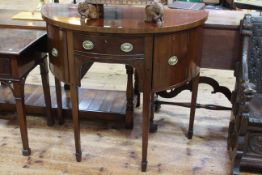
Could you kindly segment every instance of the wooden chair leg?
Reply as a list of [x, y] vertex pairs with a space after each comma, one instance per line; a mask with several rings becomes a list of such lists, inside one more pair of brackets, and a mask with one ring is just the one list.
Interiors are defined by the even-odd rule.
[[199, 75], [196, 76], [196, 77], [192, 79], [192, 96], [191, 101], [190, 118], [189, 125], [188, 134], [187, 132], [188, 139], [192, 139], [193, 133], [193, 129], [195, 114], [196, 107], [197, 97], [198, 89], [199, 79]]
[[126, 113], [126, 118], [125, 122], [126, 128], [131, 129], [133, 128], [133, 114], [134, 110], [133, 97], [134, 93], [133, 86], [133, 67], [128, 65], [126, 65], [127, 81], [126, 98], [127, 98]]
[[134, 88], [134, 92], [137, 98], [137, 102], [136, 107], [139, 107], [140, 105], [140, 97], [139, 84], [138, 77], [139, 79], [137, 72], [135, 72], [135, 77]]
[[156, 96], [155, 93], [152, 93], [151, 102], [151, 109], [150, 124], [150, 130], [149, 128], [150, 133], [156, 133], [158, 129], [158, 128], [157, 124], [154, 123], [154, 119], [155, 105]]
[[31, 151], [29, 147], [28, 139], [27, 126], [25, 113], [24, 96], [24, 80], [21, 82], [15, 82], [13, 83], [14, 87], [14, 94], [16, 102], [16, 106], [17, 114], [19, 122], [20, 130], [22, 141], [23, 146], [22, 153], [25, 156], [29, 156], [31, 153]]
[[70, 90], [70, 85], [68, 84], [64, 84], [64, 90]]
[[56, 91], [57, 107], [57, 114], [58, 122], [60, 125], [64, 123], [64, 118], [62, 114], [62, 96], [61, 87], [61, 83], [56, 77], [55, 79], [55, 85]]
[[153, 94], [144, 92], [143, 95], [143, 119], [142, 132], [143, 130], [142, 139], [142, 157], [141, 168], [142, 172], [145, 172], [147, 169], [147, 165], [148, 161], [147, 161], [148, 143], [148, 139], [150, 123], [151, 113], [152, 104], [151, 106], [152, 99], [151, 98]]
[[235, 155], [233, 156], [235, 156], [232, 161], [232, 170], [231, 174], [234, 175], [239, 175], [240, 173], [240, 165], [243, 153], [244, 152], [236, 150]]
[[76, 154], [76, 159], [79, 163], [81, 161], [82, 157], [81, 147], [80, 132], [79, 114], [78, 90], [78, 87], [75, 85], [71, 85], [70, 88], [71, 99], [72, 107], [72, 115], [73, 121], [74, 135], [75, 143]]
[[42, 83], [44, 95], [46, 108], [47, 121], [47, 125], [49, 126], [53, 126], [55, 122], [55, 120], [52, 114], [52, 110], [51, 112], [52, 106], [50, 94], [50, 90], [49, 81], [48, 72], [47, 59], [44, 59], [42, 63], [40, 64], [40, 68]]

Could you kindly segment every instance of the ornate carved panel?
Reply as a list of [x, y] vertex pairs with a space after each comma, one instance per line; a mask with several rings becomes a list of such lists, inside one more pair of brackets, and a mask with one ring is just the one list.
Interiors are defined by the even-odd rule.
[[257, 17], [255, 18], [251, 18], [252, 28], [252, 34], [251, 39], [249, 45], [249, 53], [250, 55], [248, 65], [249, 63], [249, 77], [252, 83], [253, 82], [257, 87], [257, 91], [258, 93], [262, 93], [262, 68], [261, 70], [262, 64], [262, 17]]

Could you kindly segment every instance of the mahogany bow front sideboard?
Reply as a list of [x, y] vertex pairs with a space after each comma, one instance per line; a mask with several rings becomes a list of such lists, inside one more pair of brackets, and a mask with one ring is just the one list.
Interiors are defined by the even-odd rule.
[[[203, 11], [183, 11], [179, 10], [165, 9], [164, 14], [164, 21], [162, 25], [144, 22], [145, 15], [144, 8], [139, 7], [121, 6], [107, 6], [104, 10], [104, 18], [102, 19], [81, 21], [75, 5], [49, 4], [43, 7], [42, 12], [43, 19], [47, 22], [48, 43], [50, 58], [50, 68], [56, 78], [70, 85], [70, 90], [72, 105], [72, 112], [76, 152], [76, 157], [77, 161], [81, 161], [80, 131], [79, 122], [78, 87], [80, 86], [81, 74], [81, 69], [91, 62], [116, 63], [132, 66], [138, 74], [139, 88], [143, 93], [142, 160], [142, 171], [146, 171], [147, 163], [147, 152], [150, 114], [152, 109], [153, 99], [152, 97], [155, 92], [161, 91], [180, 86], [194, 79], [195, 89], [195, 93], [197, 90], [197, 81], [199, 74], [199, 67], [201, 54], [202, 38], [202, 27], [209, 13]], [[194, 115], [194, 108], [190, 111]]]

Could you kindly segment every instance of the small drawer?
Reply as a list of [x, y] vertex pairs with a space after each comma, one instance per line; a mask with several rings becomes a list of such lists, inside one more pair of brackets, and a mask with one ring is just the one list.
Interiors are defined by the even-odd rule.
[[0, 78], [12, 77], [11, 76], [11, 62], [10, 58], [0, 58]]
[[81, 34], [75, 33], [74, 36], [74, 50], [84, 52], [96, 54], [120, 55], [131, 55], [144, 54], [144, 39], [143, 37], [131, 36], [124, 36], [102, 35], [95, 35]]

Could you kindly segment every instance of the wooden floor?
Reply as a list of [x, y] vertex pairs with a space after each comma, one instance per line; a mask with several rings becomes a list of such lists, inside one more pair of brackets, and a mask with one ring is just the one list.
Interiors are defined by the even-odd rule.
[[[141, 108], [135, 109], [135, 119], [134, 128], [131, 130], [124, 129], [123, 124], [116, 122], [94, 121], [81, 120], [81, 129], [83, 156], [83, 161], [79, 163], [75, 161], [74, 150], [74, 141], [71, 120], [67, 120], [63, 126], [56, 125], [53, 127], [47, 127], [44, 117], [28, 116], [29, 139], [32, 152], [30, 157], [23, 157], [20, 152], [21, 146], [21, 142], [15, 113], [1, 113], [0, 118], [0, 174], [6, 175], [10, 174], [29, 175], [44, 175], [71, 174], [78, 175], [99, 174], [104, 175], [111, 174], [118, 175], [129, 174], [135, 175], [140, 174], [141, 146]], [[177, 174], [181, 175], [200, 174], [225, 175], [229, 174], [230, 168], [230, 162], [226, 148], [227, 129], [230, 113], [226, 111], [211, 111], [202, 109], [198, 109], [196, 113], [195, 134], [192, 140], [188, 140], [185, 136], [187, 128], [189, 116], [189, 109], [173, 106], [162, 106], [161, 111], [156, 114], [156, 122], [159, 127], [158, 132], [150, 135], [149, 144], [149, 161], [148, 172], [143, 174], [163, 174], [172, 175]], [[199, 101], [205, 101], [202, 99], [208, 98], [207, 102], [212, 102], [218, 104], [226, 104], [225, 98], [220, 95], [211, 95], [201, 85]], [[41, 93], [40, 86], [26, 86], [27, 103], [37, 105], [41, 100], [41, 96], [37, 99], [30, 99], [30, 91]], [[190, 98], [190, 93], [186, 91], [174, 99], [177, 101], [188, 101]], [[0, 91], [1, 97], [7, 96], [6, 102], [12, 103], [12, 96], [6, 89]], [[92, 94], [92, 90], [82, 90], [80, 92], [80, 98], [88, 93]], [[54, 96], [52, 96], [52, 101], [54, 100]], [[54, 94], [53, 90], [50, 91]]]

